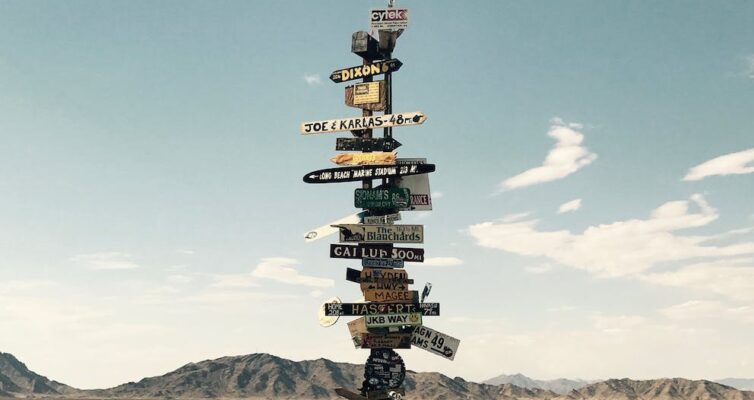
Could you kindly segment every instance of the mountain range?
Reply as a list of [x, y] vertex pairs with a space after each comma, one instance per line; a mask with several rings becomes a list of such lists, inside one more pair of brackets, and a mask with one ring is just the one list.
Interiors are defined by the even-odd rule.
[[[336, 386], [357, 389], [362, 380], [363, 366], [320, 359], [296, 362], [267, 354], [255, 354], [225, 357], [188, 364], [163, 376], [145, 378], [137, 382], [130, 382], [108, 389], [82, 390], [51, 380], [32, 371], [10, 354], [0, 352], [0, 397], [47, 397], [81, 399], [88, 398], [111, 398], [118, 399], [181, 398], [294, 399], [338, 399], [333, 390]], [[409, 371], [405, 383], [408, 399], [423, 400], [470, 399], [489, 400], [590, 400], [594, 399], [619, 400], [754, 400], [754, 392], [742, 391], [726, 385], [705, 380], [667, 379], [646, 380], [614, 379], [592, 383], [574, 380], [537, 381], [519, 374], [494, 378], [485, 383], [468, 382], [461, 378], [451, 378], [441, 374]]]

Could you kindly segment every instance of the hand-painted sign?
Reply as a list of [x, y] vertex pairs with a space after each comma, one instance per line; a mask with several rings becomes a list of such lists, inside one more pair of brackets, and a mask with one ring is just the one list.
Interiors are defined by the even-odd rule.
[[421, 313], [424, 316], [440, 316], [440, 303], [344, 303], [325, 303], [323, 306], [325, 316], [361, 316], [381, 314]]
[[362, 259], [362, 267], [387, 268], [404, 268], [404, 260], [388, 259]]
[[391, 283], [414, 284], [414, 279], [409, 279], [405, 271], [403, 270], [392, 272], [393, 270], [382, 271], [371, 268], [365, 268], [361, 271], [351, 268], [346, 268], [346, 280], [357, 283]]
[[305, 241], [307, 243], [323, 238], [338, 232], [340, 230], [331, 225], [358, 223], [362, 221], [366, 213], [362, 211], [348, 216], [332, 222], [328, 224], [311, 230], [304, 235]]
[[391, 138], [336, 138], [336, 151], [378, 151], [389, 152], [394, 150], [401, 146], [401, 143]]
[[366, 301], [387, 302], [414, 302], [418, 303], [419, 295], [417, 291], [404, 291], [382, 290], [374, 290], [371, 289], [363, 291], [364, 297]]
[[390, 349], [411, 349], [411, 333], [389, 333], [385, 335], [379, 335], [368, 333], [363, 333], [359, 336], [352, 337], [355, 347], [369, 349], [375, 348]]
[[337, 244], [330, 244], [330, 258], [357, 259], [391, 259], [412, 262], [424, 262], [424, 249], [420, 248], [399, 248], [376, 245], [360, 245], [356, 246]]
[[381, 215], [364, 215], [360, 222], [366, 224], [391, 224], [397, 221], [401, 220], [401, 213], [392, 213], [391, 214]]
[[453, 360], [460, 344], [460, 340], [457, 339], [445, 334], [438, 332], [424, 326], [417, 326], [412, 335], [412, 345], [423, 349], [451, 360]]
[[352, 224], [342, 224], [337, 226], [340, 228], [340, 243], [347, 243], [423, 243], [424, 238], [422, 225], [374, 225]]
[[386, 94], [384, 81], [375, 81], [356, 84], [346, 87], [344, 92], [345, 96], [345, 105], [351, 107], [359, 108], [372, 111], [384, 111], [386, 106]]
[[371, 179], [388, 178], [392, 177], [422, 174], [434, 172], [435, 168], [435, 164], [427, 164], [423, 165], [399, 166], [359, 166], [335, 168], [319, 170], [308, 173], [303, 177], [303, 181], [307, 183], [333, 183], [357, 181]]
[[396, 59], [389, 59], [391, 60], [377, 61], [370, 64], [352, 67], [334, 71], [330, 76], [331, 80], [336, 83], [348, 81], [361, 78], [372, 77], [380, 74], [391, 73], [399, 70], [403, 63]]
[[396, 161], [396, 152], [371, 152], [369, 153], [342, 153], [330, 158], [331, 161], [339, 165], [395, 165]]
[[405, 113], [380, 115], [317, 121], [305, 122], [301, 124], [300, 132], [305, 135], [311, 134], [330, 133], [355, 130], [369, 129], [416, 125], [421, 124], [428, 118], [420, 112], [407, 112]]
[[377, 209], [386, 209], [405, 208], [410, 207], [410, 190], [403, 188], [373, 188], [371, 189], [355, 189], [355, 197], [354, 206], [358, 208]]
[[397, 326], [417, 326], [422, 324], [422, 317], [421, 313], [407, 313], [403, 314], [387, 314], [369, 315], [365, 316], [365, 321], [367, 328], [377, 328]]
[[[396, 352], [390, 349], [372, 349], [369, 357], [365, 366], [364, 374], [365, 380], [362, 390], [369, 392], [380, 390], [399, 388], [403, 382], [405, 378], [406, 369], [402, 359]], [[376, 396], [370, 394], [369, 398], [382, 398]]]
[[[409, 207], [401, 209], [403, 211], [427, 211], [432, 210], [432, 201], [428, 174], [415, 175], [403, 177], [397, 180], [396, 187], [406, 188], [410, 190], [412, 203]], [[402, 158], [396, 160], [396, 165], [419, 165], [427, 163], [425, 158]]]
[[370, 9], [370, 29], [377, 30], [389, 30], [391, 31], [407, 29], [409, 20], [408, 9], [404, 8], [385, 8], [383, 9]]

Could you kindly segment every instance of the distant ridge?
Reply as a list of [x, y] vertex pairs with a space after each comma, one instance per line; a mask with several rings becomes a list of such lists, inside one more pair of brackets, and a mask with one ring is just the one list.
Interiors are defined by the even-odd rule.
[[[363, 366], [321, 359], [296, 362], [264, 353], [225, 357], [188, 364], [162, 376], [145, 378], [137, 382], [131, 382], [108, 389], [90, 390], [79, 390], [36, 374], [10, 354], [0, 352], [0, 396], [27, 397], [146, 399], [230, 398], [245, 399], [338, 399], [332, 389], [336, 387], [358, 388], [362, 382]], [[563, 394], [540, 388], [527, 388], [508, 383], [497, 385], [469, 382], [461, 378], [451, 378], [438, 373], [417, 373], [409, 370], [405, 385], [411, 400], [443, 400], [458, 399], [493, 400], [754, 400], [754, 392], [744, 392], [721, 384], [703, 380], [693, 381], [679, 378], [638, 381], [627, 379], [613, 379], [588, 385]], [[537, 382], [519, 374], [515, 378]]]
[[575, 389], [579, 389], [595, 382], [593, 381], [564, 379], [546, 380], [539, 380], [530, 378], [522, 374], [502, 375], [483, 381], [484, 384], [494, 385], [509, 384], [528, 389], [539, 389], [548, 390], [560, 394], [567, 394]]

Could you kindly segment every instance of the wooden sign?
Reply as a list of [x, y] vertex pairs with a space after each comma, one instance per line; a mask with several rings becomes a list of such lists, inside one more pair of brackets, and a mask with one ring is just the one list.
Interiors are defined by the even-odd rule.
[[389, 152], [394, 150], [401, 146], [401, 143], [391, 138], [336, 138], [336, 151], [378, 151]]
[[363, 333], [359, 336], [352, 337], [355, 347], [367, 349], [377, 348], [388, 349], [411, 349], [411, 333], [389, 333], [385, 335], [379, 335], [368, 333]]
[[340, 243], [409, 243], [416, 244], [423, 243], [424, 238], [422, 225], [375, 225], [353, 224], [343, 224], [337, 226], [340, 230]]
[[396, 161], [396, 152], [371, 152], [369, 153], [343, 153], [330, 158], [332, 162], [338, 165], [395, 165]]
[[401, 220], [401, 213], [389, 213], [391, 214], [379, 215], [364, 215], [360, 222], [366, 224], [391, 224], [397, 221]]
[[354, 206], [358, 208], [375, 209], [388, 209], [405, 208], [410, 207], [410, 190], [403, 188], [373, 188], [371, 189], [355, 189], [355, 195]]
[[404, 260], [388, 259], [362, 259], [362, 267], [385, 268], [404, 268]]
[[351, 337], [359, 336], [363, 333], [369, 333], [369, 331], [367, 330], [364, 317], [361, 317], [347, 323], [349, 331]]
[[414, 280], [395, 280], [375, 279], [373, 280], [362, 281], [360, 284], [360, 288], [362, 291], [367, 290], [388, 290], [403, 291], [408, 290], [410, 282], [412, 284]]
[[359, 108], [364, 110], [377, 111], [384, 111], [386, 106], [386, 94], [384, 81], [375, 81], [373, 82], [366, 82], [345, 87], [345, 105], [351, 107]]
[[392, 8], [374, 9], [370, 9], [370, 30], [386, 30], [390, 31], [403, 30], [408, 27], [409, 17], [408, 9], [404, 8], [398, 8], [390, 7]]
[[371, 77], [382, 74], [391, 73], [399, 70], [403, 63], [397, 59], [389, 59], [391, 60], [378, 61], [370, 64], [357, 66], [334, 71], [331, 73], [330, 78], [333, 82], [338, 83], [363, 78]]
[[453, 360], [460, 344], [460, 340], [439, 332], [433, 330], [424, 326], [416, 327], [412, 335], [412, 345], [421, 348], [430, 352], [448, 359]]
[[372, 289], [363, 291], [364, 297], [366, 301], [387, 302], [403, 303], [408, 302], [418, 302], [419, 298], [418, 291], [403, 291], [381, 290], [373, 290]]
[[427, 118], [422, 112], [407, 112], [405, 113], [358, 117], [328, 120], [305, 122], [301, 124], [300, 130], [302, 134], [307, 135], [311, 134], [330, 133], [366, 129], [371, 129], [415, 125], [422, 124]]
[[440, 303], [333, 303], [323, 303], [324, 316], [361, 316], [383, 314], [420, 313], [424, 316], [440, 316]]
[[402, 314], [388, 314], [368, 315], [364, 317], [367, 329], [372, 328], [381, 328], [397, 326], [417, 326], [422, 324], [422, 317], [421, 313], [406, 313]]
[[336, 304], [341, 304], [341, 300], [337, 297], [332, 297], [326, 301], [320, 309], [318, 316], [319, 324], [324, 327], [328, 327], [334, 325], [338, 320], [338, 316], [333, 315], [326, 312], [327, 307]]
[[411, 262], [424, 262], [424, 249], [420, 248], [402, 248], [390, 247], [382, 245], [373, 245], [363, 244], [358, 246], [337, 244], [330, 244], [330, 258], [353, 259], [390, 259]]
[[392, 283], [413, 284], [415, 280], [409, 278], [404, 270], [396, 271], [392, 274], [391, 270], [385, 271], [377, 271], [372, 268], [365, 268], [361, 271], [347, 267], [346, 274], [346, 280], [357, 283]]
[[435, 164], [423, 164], [425, 165], [387, 166], [359, 166], [336, 168], [326, 169], [314, 171], [307, 174], [303, 177], [303, 181], [307, 183], [330, 183], [349, 182], [370, 179], [376, 179], [430, 173], [435, 171]]

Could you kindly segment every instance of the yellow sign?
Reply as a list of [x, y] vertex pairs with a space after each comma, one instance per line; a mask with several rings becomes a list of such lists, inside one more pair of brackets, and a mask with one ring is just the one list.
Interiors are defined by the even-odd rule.
[[354, 85], [353, 94], [354, 92], [354, 104], [357, 105], [365, 104], [376, 103], [380, 102], [380, 87], [379, 82], [370, 82], [358, 84]]
[[396, 162], [396, 152], [372, 152], [370, 153], [347, 153], [339, 154], [331, 158], [331, 161], [339, 165], [394, 165]]

